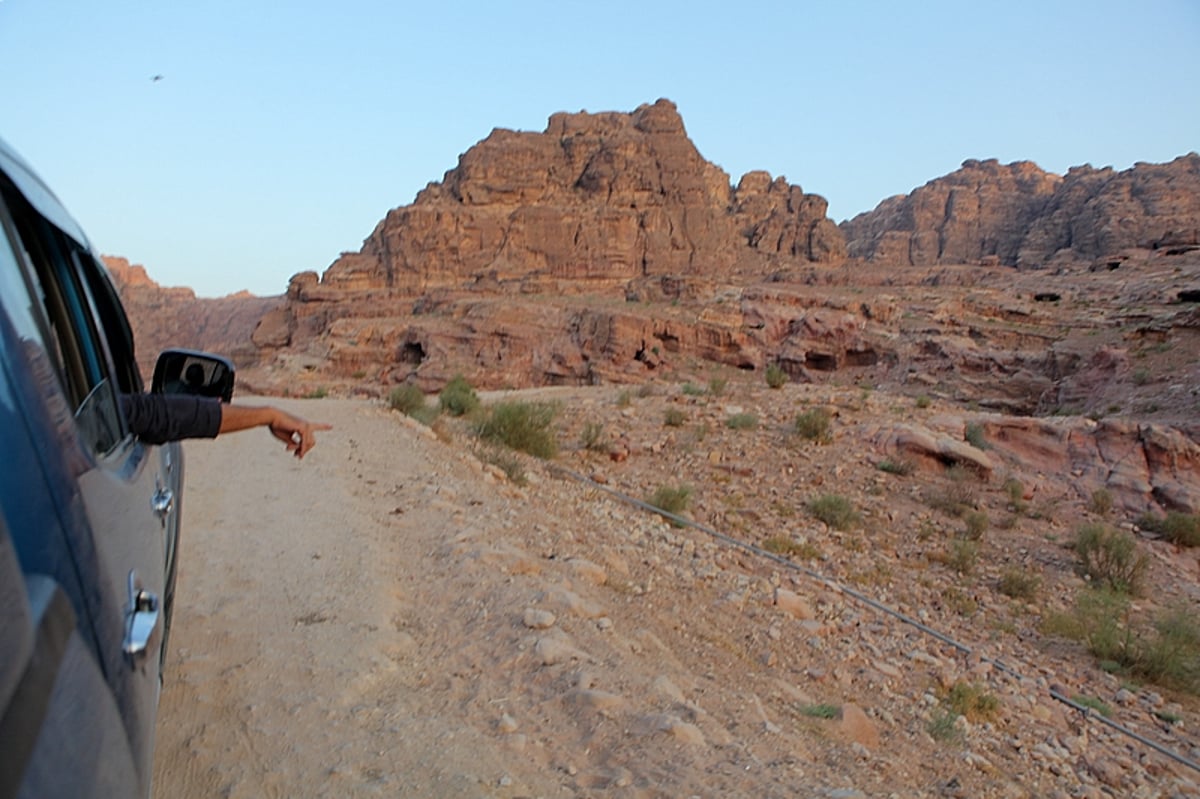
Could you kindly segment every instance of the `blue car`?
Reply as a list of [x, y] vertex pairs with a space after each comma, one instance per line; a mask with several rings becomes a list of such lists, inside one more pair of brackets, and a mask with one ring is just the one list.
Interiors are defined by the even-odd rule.
[[[82, 232], [47, 186], [0, 140], [0, 797], [144, 797], [150, 794], [154, 729], [173, 600], [184, 460], [178, 442], [150, 447], [131, 434], [121, 411], [120, 394], [143, 392], [130, 325], [107, 273]], [[224, 359], [184, 350], [162, 354], [155, 375], [164, 382], [197, 362], [220, 377], [219, 395], [232, 388], [232, 369]], [[194, 389], [214, 392], [212, 384]]]

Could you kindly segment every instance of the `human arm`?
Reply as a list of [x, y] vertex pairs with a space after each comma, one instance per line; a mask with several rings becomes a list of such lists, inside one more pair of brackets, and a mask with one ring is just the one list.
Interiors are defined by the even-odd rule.
[[285, 443], [289, 452], [294, 453], [297, 458], [303, 458], [316, 444], [315, 432], [332, 429], [331, 425], [311, 422], [292, 415], [272, 406], [249, 406], [222, 404], [221, 409], [221, 416], [218, 435], [266, 425], [275, 437]]

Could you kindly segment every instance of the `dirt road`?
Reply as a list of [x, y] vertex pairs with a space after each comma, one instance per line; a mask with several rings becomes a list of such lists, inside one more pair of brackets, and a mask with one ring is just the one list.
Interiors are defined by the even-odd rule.
[[469, 482], [476, 507], [506, 502], [465, 460], [430, 456], [437, 444], [386, 410], [360, 401], [285, 402], [294, 412], [335, 425], [303, 463], [291, 458], [262, 430], [206, 442], [189, 442], [177, 605], [158, 730], [154, 795], [163, 797], [446, 796], [488, 795], [481, 785], [503, 779], [504, 768], [471, 742], [471, 732], [437, 706], [447, 700], [421, 689], [427, 670], [415, 653], [437, 637], [435, 620], [449, 598], [426, 556], [454, 534], [462, 519], [463, 484]]

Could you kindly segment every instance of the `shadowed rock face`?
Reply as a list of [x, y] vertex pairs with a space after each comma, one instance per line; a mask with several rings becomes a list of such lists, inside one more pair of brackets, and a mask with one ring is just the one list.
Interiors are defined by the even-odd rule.
[[459, 289], [470, 281], [484, 278], [502, 282], [540, 278], [610, 282], [677, 273], [705, 276], [725, 274], [736, 268], [761, 269], [769, 256], [782, 255], [809, 261], [834, 261], [845, 255], [843, 235], [826, 216], [826, 200], [761, 172], [748, 174], [734, 190], [726, 173], [701, 157], [686, 133], [673, 103], [662, 100], [629, 113], [554, 114], [543, 133], [496, 130], [460, 157], [458, 166], [420, 193], [413, 204], [390, 211], [356, 253], [343, 255], [325, 273], [319, 285], [323, 290], [388, 291], [413, 297], [437, 289]]
[[998, 264], [1033, 269], [1054, 266], [1124, 259], [1129, 249], [1151, 250], [1200, 244], [1200, 155], [1192, 153], [1165, 164], [1140, 164], [1121, 172], [1084, 166], [1071, 169], [1065, 177], [1047, 173], [1028, 161], [1002, 165], [995, 160], [965, 162], [959, 170], [925, 184], [908, 195], [887, 199], [876, 208], [842, 224], [850, 255], [878, 262], [905, 265], [958, 264]]
[[167, 348], [180, 347], [217, 352], [231, 356], [237, 366], [257, 360], [257, 351], [248, 344], [251, 333], [266, 312], [280, 304], [280, 297], [260, 298], [244, 292], [217, 299], [197, 298], [190, 288], [163, 287], [151, 280], [142, 265], [131, 265], [126, 258], [102, 256], [125, 308], [134, 334], [137, 360], [144, 379], [149, 383], [158, 353]]

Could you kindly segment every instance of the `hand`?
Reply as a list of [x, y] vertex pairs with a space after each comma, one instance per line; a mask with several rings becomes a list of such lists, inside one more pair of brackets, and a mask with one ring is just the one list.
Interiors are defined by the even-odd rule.
[[328, 431], [333, 427], [328, 424], [310, 422], [275, 408], [275, 413], [269, 425], [270, 432], [287, 446], [288, 451], [294, 453], [297, 458], [301, 458], [316, 445], [315, 431]]

